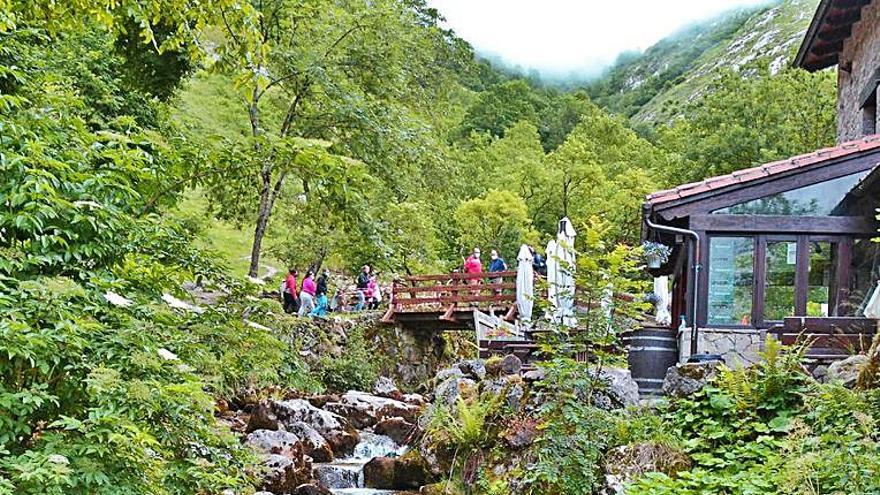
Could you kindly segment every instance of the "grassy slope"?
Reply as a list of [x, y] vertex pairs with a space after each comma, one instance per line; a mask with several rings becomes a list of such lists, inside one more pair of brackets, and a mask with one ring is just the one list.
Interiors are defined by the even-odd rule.
[[703, 93], [720, 70], [731, 69], [747, 74], [753, 63], [768, 64], [776, 71], [789, 63], [800, 42], [819, 0], [776, 0], [769, 5], [751, 10], [739, 11], [728, 17], [693, 26], [662, 40], [638, 56], [631, 56], [622, 60], [601, 79], [590, 84], [589, 89], [594, 99], [610, 111], [632, 117], [633, 122], [663, 122], [678, 114], [683, 106]]
[[599, 79], [589, 84], [587, 88], [591, 98], [601, 106], [612, 112], [630, 117], [656, 96], [682, 81], [702, 54], [720, 44], [729, 40], [756, 11], [761, 10], [752, 8], [737, 10], [711, 20], [689, 26], [661, 40], [642, 53], [625, 54]]
[[727, 68], [747, 74], [752, 64], [769, 64], [774, 72], [791, 63], [819, 0], [783, 0], [769, 9], [756, 13], [740, 28], [732, 38], [705, 52], [696, 62], [683, 81], [652, 99], [633, 117], [637, 121], [658, 121], [667, 120], [678, 112], [683, 105], [702, 94], [720, 70]]
[[[231, 79], [218, 75], [201, 73], [192, 78], [181, 92], [175, 104], [174, 118], [192, 133], [214, 146], [220, 146], [222, 139], [235, 140], [247, 135], [249, 128], [244, 98], [236, 90]], [[246, 276], [249, 264], [249, 257], [253, 239], [252, 227], [248, 225], [239, 228], [233, 224], [215, 219], [208, 212], [208, 202], [202, 190], [190, 190], [173, 215], [193, 220], [203, 227], [200, 237], [200, 243], [218, 254], [229, 266], [233, 275]], [[284, 264], [264, 253], [261, 257], [261, 264], [268, 265], [283, 271]], [[271, 231], [264, 242], [264, 246], [271, 244], [274, 239]], [[266, 268], [261, 268], [261, 275], [266, 274]], [[270, 115], [270, 120], [278, 117]]]

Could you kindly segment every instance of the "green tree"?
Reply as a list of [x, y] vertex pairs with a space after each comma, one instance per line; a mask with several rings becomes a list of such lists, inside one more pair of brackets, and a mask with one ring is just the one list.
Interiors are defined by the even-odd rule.
[[496, 249], [504, 256], [509, 258], [515, 256], [521, 243], [535, 241], [535, 234], [532, 230], [527, 208], [523, 200], [515, 194], [509, 191], [492, 190], [482, 197], [463, 202], [455, 211], [454, 216], [459, 235], [458, 239], [459, 247], [465, 252], [475, 247], [480, 247], [485, 250]]
[[[247, 105], [241, 108], [248, 115], [253, 153], [252, 167], [226, 179], [243, 181], [235, 188], [252, 190], [249, 212], [255, 224], [250, 273], [257, 273], [262, 242], [275, 204], [289, 180], [297, 182], [292, 194], [302, 194], [309, 200], [314, 188], [309, 176], [285, 167], [285, 159], [260, 148], [270, 134], [273, 140], [285, 141], [295, 137], [326, 140], [335, 144], [326, 152], [358, 158], [385, 187], [390, 200], [402, 191], [418, 189], [410, 183], [421, 175], [414, 167], [424, 161], [419, 156], [424, 147], [424, 134], [406, 104], [420, 105], [436, 97], [438, 75], [431, 68], [431, 61], [453, 50], [445, 32], [435, 29], [436, 13], [419, 3], [384, 0], [372, 3], [291, 0], [275, 0], [254, 4], [258, 21], [253, 25], [248, 17], [225, 17], [227, 43], [223, 49], [219, 69], [233, 72], [247, 97]], [[230, 216], [245, 211], [239, 205], [218, 204], [222, 216]], [[277, 122], [270, 118], [273, 106], [282, 108]], [[226, 159], [220, 169], [235, 165]]]
[[459, 136], [467, 136], [473, 132], [481, 133], [486, 132], [495, 137], [500, 137], [504, 135], [505, 130], [522, 120], [537, 122], [537, 113], [535, 107], [535, 96], [534, 92], [527, 82], [521, 79], [517, 79], [496, 84], [478, 94], [476, 100], [468, 109], [459, 129]]
[[703, 98], [690, 105], [685, 111], [685, 116], [667, 127], [659, 128], [659, 146], [678, 155], [682, 158], [665, 171], [669, 183], [676, 184], [695, 181], [822, 148], [835, 142], [835, 110], [836, 86], [834, 75], [829, 72], [810, 73], [799, 69], [787, 69], [770, 76], [768, 69], [762, 68], [756, 76], [747, 78], [732, 72], [723, 73]]

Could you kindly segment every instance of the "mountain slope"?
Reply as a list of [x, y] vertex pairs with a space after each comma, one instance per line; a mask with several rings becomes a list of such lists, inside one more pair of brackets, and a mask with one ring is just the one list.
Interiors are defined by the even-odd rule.
[[756, 65], [769, 65], [773, 74], [791, 62], [819, 0], [778, 0], [758, 9], [738, 10], [720, 18], [696, 25], [662, 40], [641, 54], [622, 59], [601, 78], [588, 86], [588, 91], [595, 100], [610, 111], [628, 116], [636, 123], [660, 122], [668, 120], [678, 114], [684, 105], [701, 95], [720, 71], [729, 69], [748, 75]]

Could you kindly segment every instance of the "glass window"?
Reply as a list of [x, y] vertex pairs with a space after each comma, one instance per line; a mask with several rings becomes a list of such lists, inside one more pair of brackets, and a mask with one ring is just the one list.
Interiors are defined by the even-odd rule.
[[836, 287], [835, 261], [837, 257], [832, 251], [837, 246], [829, 242], [809, 242], [810, 250], [807, 298], [807, 316], [827, 317], [831, 314], [832, 294], [833, 288]]
[[712, 214], [755, 215], [812, 216], [841, 216], [847, 213], [838, 207], [846, 196], [870, 171], [866, 171], [841, 177], [831, 180], [753, 200], [713, 211]]
[[708, 323], [712, 325], [750, 325], [753, 294], [754, 239], [749, 237], [711, 237], [710, 241], [709, 256], [709, 281], [707, 305], [708, 309]]
[[767, 321], [778, 321], [795, 314], [796, 276], [797, 258], [797, 241], [768, 241], [766, 246], [765, 269], [764, 304], [763, 319]]
[[864, 315], [864, 310], [880, 278], [880, 244], [867, 239], [856, 239], [853, 245], [852, 258], [847, 286], [848, 290], [846, 296], [839, 306], [839, 316], [856, 316], [860, 317]]

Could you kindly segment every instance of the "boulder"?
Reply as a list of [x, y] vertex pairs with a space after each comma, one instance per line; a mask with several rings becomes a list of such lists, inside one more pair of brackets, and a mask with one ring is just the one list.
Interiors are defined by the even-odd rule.
[[860, 371], [869, 360], [867, 355], [857, 354], [842, 360], [831, 363], [828, 367], [826, 378], [827, 382], [840, 382], [846, 387], [851, 388], [855, 385]]
[[396, 463], [394, 458], [386, 457], [375, 457], [368, 462], [363, 468], [364, 486], [368, 488], [385, 489], [394, 489], [394, 472]]
[[279, 423], [277, 417], [272, 410], [270, 405], [265, 402], [260, 402], [254, 409], [248, 421], [246, 429], [246, 433], [250, 433], [257, 430], [279, 430]]
[[456, 366], [462, 373], [466, 377], [476, 381], [479, 381], [485, 378], [487, 372], [486, 367], [483, 361], [478, 359], [468, 360], [459, 362]]
[[482, 381], [480, 385], [483, 391], [496, 396], [503, 395], [506, 403], [509, 408], [515, 411], [519, 410], [522, 405], [522, 400], [525, 395], [525, 390], [523, 386], [521, 377], [518, 375], [506, 375], [494, 379]]
[[331, 489], [337, 489], [356, 488], [358, 484], [359, 473], [357, 470], [331, 464], [322, 464], [314, 467], [312, 472], [314, 478], [318, 481], [321, 486]]
[[293, 491], [292, 495], [332, 495], [331, 491], [325, 487], [319, 484], [308, 483], [299, 486]]
[[433, 379], [433, 383], [440, 383], [452, 377], [464, 377], [464, 373], [457, 367], [453, 367], [440, 370], [436, 373]]
[[416, 425], [402, 418], [396, 417], [385, 419], [377, 423], [374, 427], [374, 432], [378, 434], [387, 436], [399, 445], [405, 445], [408, 439], [415, 429]]
[[520, 358], [512, 354], [509, 354], [504, 356], [498, 364], [499, 373], [508, 375], [513, 374], [519, 374], [522, 368], [522, 362]]
[[678, 472], [690, 469], [692, 460], [686, 455], [679, 451], [660, 444], [638, 443], [618, 447], [609, 451], [605, 461], [605, 485], [600, 495], [625, 495], [625, 486], [644, 474], [651, 472], [660, 472], [669, 476], [673, 476]]
[[[610, 367], [605, 366], [598, 370], [598, 378], [602, 385], [601, 389], [594, 390], [593, 397], [594, 404], [598, 407], [607, 410], [635, 406], [639, 404], [639, 395], [638, 384], [632, 379], [629, 369]], [[593, 376], [596, 376], [597, 370], [592, 368], [590, 372]]]
[[381, 375], [376, 381], [373, 387], [373, 394], [377, 396], [389, 398], [397, 400], [404, 400], [404, 395], [395, 384], [392, 379]]
[[317, 463], [332, 462], [334, 459], [333, 451], [326, 439], [319, 433], [305, 422], [299, 421], [288, 424], [288, 430], [298, 436], [300, 440], [305, 454], [311, 457]]
[[272, 402], [272, 408], [281, 423], [291, 429], [296, 422], [303, 422], [319, 433], [328, 442], [335, 456], [343, 456], [350, 455], [359, 440], [359, 434], [349, 423], [346, 419], [329, 411], [317, 408], [305, 400], [298, 399]]
[[414, 452], [395, 459], [393, 471], [393, 489], [402, 490], [411, 490], [418, 489], [429, 482], [429, 476], [424, 461]]
[[360, 434], [352, 428], [344, 430], [333, 430], [323, 433], [322, 435], [330, 446], [335, 456], [340, 457], [350, 456], [354, 451], [360, 439]]
[[327, 431], [345, 429], [348, 424], [344, 418], [336, 414], [316, 407], [306, 400], [300, 399], [271, 402], [272, 410], [280, 421], [286, 426], [289, 424], [300, 421], [304, 422], [322, 434]]
[[350, 391], [343, 394], [339, 403], [328, 403], [325, 408], [338, 414], [346, 414], [356, 428], [365, 428], [370, 427], [383, 419], [395, 417], [400, 417], [413, 423], [421, 413], [420, 407], [390, 398], [380, 397], [357, 391]]
[[292, 460], [285, 456], [272, 454], [268, 456], [264, 463], [266, 470], [262, 481], [260, 484], [260, 489], [276, 494], [292, 493], [298, 486], [307, 482], [309, 477], [306, 473], [303, 466], [297, 466]]
[[299, 437], [292, 433], [285, 431], [261, 430], [256, 430], [248, 435], [244, 443], [258, 452], [269, 455], [281, 455], [301, 464], [303, 461], [303, 449]]
[[461, 377], [452, 376], [442, 382], [435, 388], [434, 392], [435, 402], [450, 405], [455, 404], [458, 398], [463, 392], [467, 392], [476, 389], [476, 382], [470, 379]]
[[323, 395], [319, 395], [309, 396], [307, 399], [309, 403], [318, 408], [323, 408], [326, 403], [331, 402], [339, 402], [339, 396], [335, 394], [325, 394]]
[[539, 434], [538, 425], [537, 421], [532, 418], [525, 418], [525, 419], [514, 421], [510, 424], [504, 434], [503, 439], [508, 446], [514, 449], [521, 449], [532, 444]]
[[545, 378], [546, 374], [544, 370], [540, 368], [532, 370], [523, 373], [523, 379], [527, 382], [531, 383], [541, 381]]
[[401, 400], [406, 403], [422, 408], [427, 405], [428, 401], [423, 395], [414, 393], [409, 394], [404, 394]]
[[716, 376], [718, 369], [723, 363], [720, 361], [706, 361], [708, 362], [678, 364], [667, 369], [662, 388], [665, 395], [678, 398], [690, 396], [703, 388], [710, 380]]

